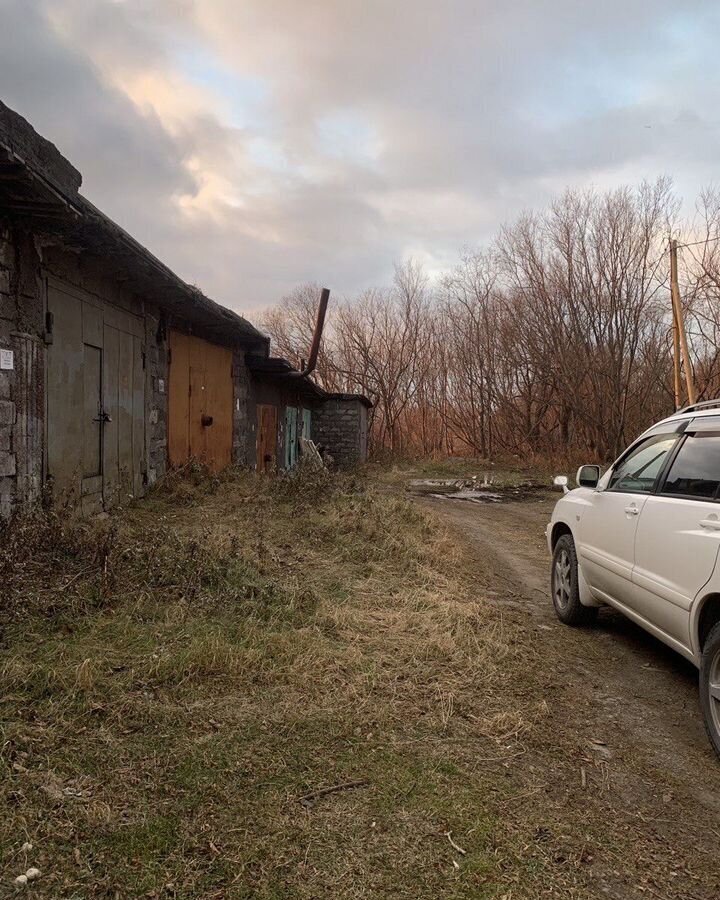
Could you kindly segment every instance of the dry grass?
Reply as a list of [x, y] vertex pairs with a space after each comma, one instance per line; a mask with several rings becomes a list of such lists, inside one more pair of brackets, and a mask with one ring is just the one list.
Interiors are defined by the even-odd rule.
[[[1, 893], [31, 864], [43, 872], [28, 890], [37, 896], [77, 898], [154, 896], [192, 898], [271, 897], [535, 897], [538, 877], [551, 888], [557, 866], [540, 845], [533, 849], [505, 811], [519, 791], [506, 766], [524, 752], [524, 739], [545, 717], [544, 703], [517, 688], [516, 667], [533, 665], [532, 646], [519, 647], [516, 631], [485, 603], [453, 542], [410, 504], [353, 478], [315, 473], [271, 481], [235, 472], [218, 480], [195, 470], [173, 479], [144, 502], [104, 522], [87, 525], [45, 511], [13, 524], [1, 535], [0, 568], [5, 590], [2, 610], [0, 778], [3, 792]], [[297, 799], [319, 788], [356, 781], [364, 783], [303, 805]], [[455, 851], [447, 832], [467, 853]]]

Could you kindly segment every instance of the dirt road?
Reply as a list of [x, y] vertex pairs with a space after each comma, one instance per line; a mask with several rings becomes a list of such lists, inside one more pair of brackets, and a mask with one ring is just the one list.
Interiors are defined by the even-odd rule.
[[719, 898], [720, 892], [720, 768], [705, 736], [698, 706], [696, 669], [617, 613], [602, 609], [597, 626], [588, 630], [570, 629], [556, 621], [548, 591], [549, 560], [544, 533], [556, 496], [525, 501], [483, 505], [444, 500], [423, 500], [421, 505], [447, 522], [467, 548], [468, 555], [488, 596], [519, 627], [519, 639], [534, 650], [528, 669], [526, 691], [548, 700], [548, 718], [531, 739], [526, 767], [544, 769], [544, 774], [528, 781], [542, 785], [540, 802], [571, 826], [585, 828], [594, 847], [587, 870], [587, 884], [591, 895], [616, 897]]

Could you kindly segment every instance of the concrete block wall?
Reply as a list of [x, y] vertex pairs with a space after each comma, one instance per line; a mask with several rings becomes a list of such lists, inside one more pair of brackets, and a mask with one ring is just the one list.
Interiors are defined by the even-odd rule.
[[339, 467], [348, 467], [366, 460], [367, 408], [358, 398], [328, 399], [314, 410], [312, 416], [312, 435], [314, 442], [330, 453]]
[[12, 364], [0, 369], [0, 516], [8, 517], [19, 501], [36, 499], [41, 489], [43, 455], [42, 438], [44, 423], [44, 304], [41, 271], [41, 252], [31, 234], [0, 222], [0, 351], [12, 352]]
[[159, 313], [147, 313], [146, 318], [146, 366], [147, 370], [146, 387], [147, 396], [146, 401], [146, 426], [148, 482], [151, 485], [164, 476], [167, 469], [167, 442], [169, 363], [168, 346], [166, 328], [162, 327]]
[[[16, 500], [16, 464], [14, 432], [16, 417], [15, 397], [16, 393], [16, 372], [14, 366], [12, 370], [0, 370], [0, 516], [5, 517], [10, 516]], [[17, 281], [16, 276], [17, 256], [12, 233], [8, 228], [0, 228], [0, 352], [6, 350], [15, 351], [15, 340], [14, 336], [18, 329], [19, 310], [14, 285]]]
[[233, 384], [234, 388], [233, 411], [233, 435], [232, 460], [234, 465], [243, 466], [254, 465], [255, 457], [254, 451], [255, 421], [251, 375], [246, 362], [244, 351], [234, 350], [233, 355]]

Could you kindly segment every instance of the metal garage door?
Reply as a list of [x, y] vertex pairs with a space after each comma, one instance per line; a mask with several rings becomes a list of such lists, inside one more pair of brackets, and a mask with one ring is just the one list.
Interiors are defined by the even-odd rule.
[[50, 317], [52, 341], [48, 348], [47, 425], [47, 469], [57, 498], [77, 502], [81, 498], [83, 511], [91, 512], [143, 494], [145, 465], [145, 405], [144, 330], [142, 318], [53, 280], [48, 284], [48, 312]]
[[278, 419], [278, 407], [260, 403], [257, 407], [256, 470], [260, 473], [271, 473], [275, 472], [277, 465]]
[[232, 350], [183, 333], [170, 331], [169, 405], [168, 420], [168, 445], [170, 465], [181, 466], [194, 459], [206, 465], [213, 471], [219, 471], [231, 464], [232, 458], [233, 385], [232, 376]]

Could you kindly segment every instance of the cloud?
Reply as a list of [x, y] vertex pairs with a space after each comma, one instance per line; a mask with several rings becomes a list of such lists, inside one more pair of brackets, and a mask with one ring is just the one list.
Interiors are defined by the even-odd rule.
[[412, 252], [435, 268], [450, 262], [460, 247], [483, 241], [522, 209], [543, 204], [566, 185], [605, 185], [670, 173], [689, 198], [714, 175], [720, 144], [715, 41], [720, 16], [712, 0], [689, 0], [681, 8], [672, 0], [606, 0], [605, 4], [526, 0], [500, 4], [486, 0], [416, 0], [392, 4], [381, 0], [319, 0], [304, 4], [283, 0], [0, 0], [5, 27], [0, 35], [0, 81], [5, 99], [57, 145], [83, 173], [85, 194], [190, 281], [235, 309], [251, 313], [306, 280], [318, 280], [346, 295], [391, 277], [393, 262]]

